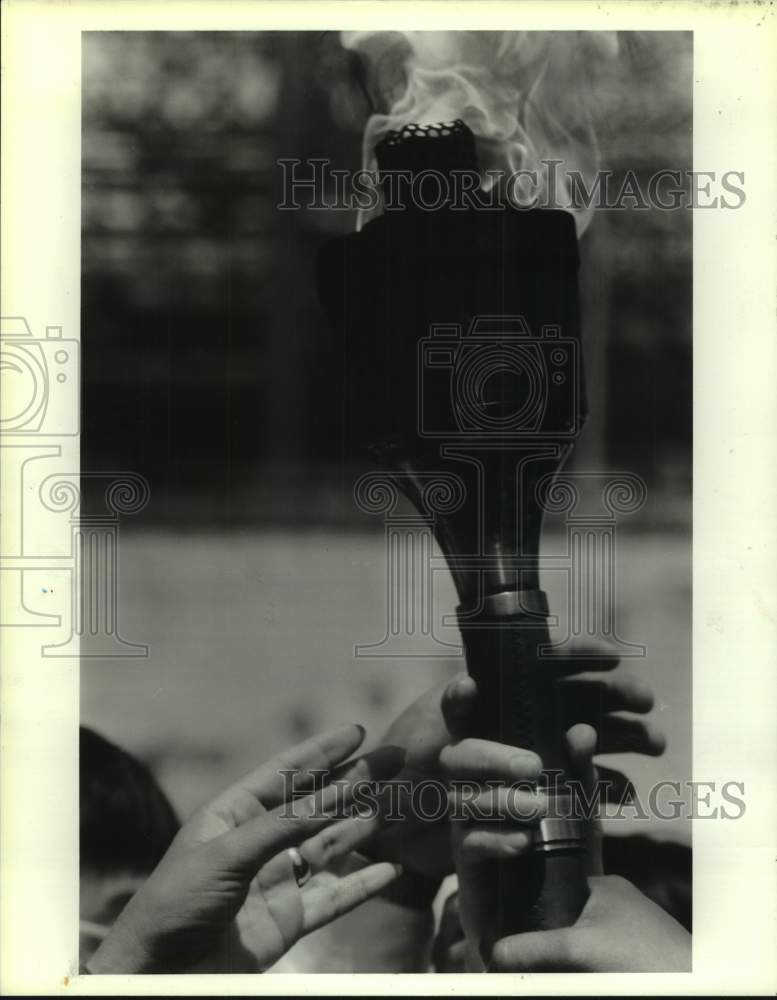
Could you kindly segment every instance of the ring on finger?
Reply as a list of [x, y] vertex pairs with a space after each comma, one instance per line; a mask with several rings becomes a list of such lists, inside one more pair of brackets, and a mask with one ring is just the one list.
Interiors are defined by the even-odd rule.
[[292, 864], [294, 877], [298, 887], [302, 887], [308, 882], [312, 875], [312, 870], [310, 864], [296, 847], [287, 848], [287, 854]]

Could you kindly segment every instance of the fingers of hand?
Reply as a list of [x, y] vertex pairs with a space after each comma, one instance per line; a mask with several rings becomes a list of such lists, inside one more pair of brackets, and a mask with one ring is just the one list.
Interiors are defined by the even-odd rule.
[[336, 911], [338, 915], [347, 912], [378, 893], [397, 878], [403, 872], [401, 865], [389, 862], [379, 862], [368, 866], [343, 878], [339, 879], [337, 889]]
[[487, 971], [498, 972], [539, 972], [606, 971], [606, 962], [613, 950], [613, 934], [624, 911], [624, 899], [633, 909], [635, 893], [640, 896], [631, 884], [617, 877], [606, 876], [589, 878], [590, 895], [574, 927], [545, 931], [524, 933], [500, 940], [493, 946]]
[[447, 746], [441, 752], [439, 762], [444, 774], [450, 779], [466, 779], [478, 781], [496, 780], [508, 782], [537, 780], [541, 774], [542, 762], [535, 753], [486, 740], [468, 738]]
[[615, 670], [620, 662], [620, 657], [605, 644], [590, 643], [577, 645], [572, 652], [566, 655], [558, 655], [553, 658], [553, 669], [558, 677], [563, 677], [582, 674], [587, 672], [604, 673]]
[[347, 761], [333, 770], [331, 774], [331, 780], [360, 781], [366, 780], [381, 781], [387, 780], [395, 776], [402, 768], [405, 762], [406, 753], [402, 747], [395, 745], [383, 745], [372, 751], [363, 755], [356, 759]]
[[634, 752], [650, 756], [661, 756], [666, 748], [666, 738], [662, 730], [651, 720], [647, 720], [624, 713], [611, 713], [603, 720], [599, 733], [599, 745], [596, 752], [601, 754]]
[[526, 853], [532, 847], [533, 836], [531, 831], [507, 827], [503, 829], [490, 829], [488, 824], [479, 824], [472, 826], [456, 824], [454, 836], [454, 848], [456, 857], [465, 862], [478, 862], [491, 859], [497, 860], [514, 858]]
[[654, 707], [655, 699], [653, 691], [646, 681], [636, 675], [625, 672], [617, 672], [609, 677], [609, 699], [612, 707], [607, 710], [624, 710], [642, 714], [649, 712]]
[[523, 972], [568, 971], [582, 970], [583, 966], [579, 961], [574, 929], [561, 929], [536, 932], [530, 932], [502, 939], [494, 945], [488, 966], [488, 972]]
[[455, 857], [465, 863], [483, 861], [489, 859], [507, 859], [517, 857], [530, 849], [533, 842], [533, 829], [547, 812], [548, 802], [545, 794], [513, 786], [497, 786], [483, 789], [454, 789], [449, 793], [451, 825]]
[[220, 837], [222, 847], [226, 852], [225, 862], [246, 877], [251, 878], [261, 866], [282, 850], [297, 845], [313, 836], [340, 816], [342, 809], [351, 801], [352, 787], [339, 784], [328, 786], [318, 792], [278, 807], [267, 813], [251, 819]]
[[576, 769], [586, 768], [591, 762], [596, 750], [598, 739], [596, 730], [588, 724], [580, 723], [571, 727], [568, 731], [566, 737], [572, 766]]
[[460, 940], [449, 945], [441, 954], [439, 950], [435, 956], [435, 967], [437, 972], [460, 973], [464, 973], [469, 971], [467, 962], [468, 958], [468, 944], [466, 940]]
[[473, 678], [466, 674], [461, 674], [452, 680], [446, 687], [441, 699], [441, 709], [448, 731], [453, 738], [461, 738], [466, 734], [472, 715], [477, 695], [477, 687]]
[[599, 786], [602, 791], [603, 801], [609, 803], [626, 803], [632, 801], [636, 793], [635, 787], [630, 779], [620, 771], [598, 765], [595, 770]]
[[597, 779], [597, 770], [592, 759], [597, 747], [598, 738], [596, 730], [588, 725], [581, 723], [571, 727], [566, 734], [566, 740], [569, 753], [571, 776], [581, 783], [588, 792], [592, 791], [596, 785]]
[[513, 786], [495, 786], [477, 790], [463, 782], [463, 786], [455, 787], [449, 792], [450, 817], [453, 822], [474, 822], [490, 824], [508, 823], [526, 826], [534, 825], [547, 814], [548, 800], [546, 795], [525, 787]]
[[378, 862], [344, 877], [340, 877], [324, 871], [313, 878], [304, 888], [302, 893], [303, 907], [303, 933], [308, 933], [346, 913], [375, 895], [396, 879], [401, 872], [401, 866], [388, 862]]
[[228, 800], [231, 793], [242, 796], [247, 791], [256, 798], [267, 808], [272, 808], [288, 800], [291, 793], [311, 789], [321, 782], [323, 774], [352, 754], [363, 743], [365, 731], [359, 724], [346, 724], [311, 737], [307, 740], [277, 756], [242, 778], [218, 798]]
[[[628, 711], [644, 714], [650, 711], [654, 704], [654, 695], [648, 684], [641, 678], [629, 673], [618, 671], [608, 674], [596, 673], [587, 671], [579, 674], [562, 677], [559, 682], [567, 713], [572, 715], [576, 713], [604, 713], [615, 711]], [[591, 721], [579, 714], [572, 721]]]
[[334, 823], [307, 840], [300, 847], [300, 852], [315, 873], [324, 870], [327, 866], [356, 849], [377, 832], [381, 825], [379, 818], [355, 817]]

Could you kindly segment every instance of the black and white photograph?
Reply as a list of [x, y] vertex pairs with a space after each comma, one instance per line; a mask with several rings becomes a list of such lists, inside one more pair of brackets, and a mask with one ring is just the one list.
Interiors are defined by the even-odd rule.
[[[7, 267], [2, 311], [3, 649], [37, 667], [38, 719], [6, 718], [6, 740], [19, 740], [3, 806], [25, 816], [39, 772], [68, 825], [59, 855], [40, 853], [41, 877], [66, 896], [41, 924], [69, 941], [54, 990], [122, 992], [221, 982], [229, 992], [299, 991], [406, 991], [404, 974], [424, 992], [710, 992], [736, 981], [737, 959], [717, 953], [729, 980], [707, 958], [729, 921], [750, 939], [747, 981], [755, 992], [774, 989], [774, 729], [774, 655], [773, 517], [763, 509], [775, 457], [764, 387], [774, 374], [774, 276], [722, 264], [743, 228], [742, 259], [775, 223], [774, 169], [748, 170], [722, 120], [759, 117], [775, 164], [767, 65], [758, 105], [744, 86], [712, 113], [704, 9], [722, 39], [731, 5], [635, 4], [643, 16], [587, 19], [597, 5], [574, 3], [539, 23], [538, 5], [502, 4], [478, 23], [396, 3], [397, 18], [348, 16], [349, 4], [261, 26], [261, 4], [235, 5], [252, 16], [218, 19], [218, 3], [190, 4], [192, 18], [126, 21], [127, 3], [83, 6], [60, 59], [55, 22], [45, 44], [53, 79], [77, 77], [77, 113], [45, 136], [26, 130], [70, 198], [41, 197], [41, 213], [75, 241], [51, 237], [70, 298], [61, 316], [35, 305], [36, 282]], [[744, 57], [736, 30], [776, 37], [772, 10], [754, 3], [732, 13], [729, 76]], [[735, 332], [715, 296], [728, 280], [772, 326]], [[11, 856], [35, 850], [13, 826], [3, 860], [13, 901], [23, 886]], [[23, 995], [33, 981], [27, 944], [8, 991]], [[43, 148], [69, 131], [72, 150], [52, 167]], [[738, 898], [761, 886], [763, 911], [735, 912]], [[4, 197], [24, 174], [12, 152]], [[745, 480], [761, 447], [760, 489]]]

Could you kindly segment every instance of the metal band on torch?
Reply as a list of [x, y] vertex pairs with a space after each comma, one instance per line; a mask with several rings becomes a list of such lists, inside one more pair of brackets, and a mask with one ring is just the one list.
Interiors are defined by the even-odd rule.
[[461, 605], [456, 609], [460, 618], [466, 620], [469, 615], [478, 615], [490, 618], [511, 618], [517, 615], [525, 615], [531, 618], [547, 618], [550, 613], [547, 595], [544, 590], [504, 590], [497, 594], [487, 594], [481, 600], [480, 608], [468, 608]]
[[[482, 600], [482, 607], [478, 609], [478, 613], [491, 617], [498, 618], [526, 615], [533, 617], [538, 616], [546, 619], [549, 615], [549, 606], [546, 593], [541, 590], [510, 590], [484, 596]], [[458, 614], [466, 617], [468, 609], [461, 607]]]
[[578, 819], [562, 817], [547, 817], [540, 821], [539, 828], [535, 835], [533, 845], [534, 849], [548, 853], [556, 851], [575, 849], [585, 849], [586, 844], [585, 827], [582, 821]]

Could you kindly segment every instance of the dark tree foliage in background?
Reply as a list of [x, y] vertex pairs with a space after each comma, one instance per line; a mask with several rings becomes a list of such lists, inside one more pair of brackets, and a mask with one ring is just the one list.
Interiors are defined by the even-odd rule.
[[[337, 362], [328, 349], [327, 330], [314, 296], [315, 250], [324, 239], [355, 226], [351, 212], [280, 212], [280, 157], [327, 157], [337, 169], [360, 166], [360, 134], [367, 110], [351, 60], [332, 33], [128, 33], [85, 34], [83, 44], [83, 194], [82, 207], [83, 469], [135, 470], [150, 479], [153, 499], [143, 518], [230, 524], [347, 518], [351, 483], [342, 466], [329, 373]], [[584, 238], [584, 289], [593, 418], [577, 459], [641, 472], [666, 503], [651, 510], [666, 521], [685, 513], [671, 498], [686, 497], [690, 474], [691, 409], [691, 213], [650, 211], [600, 214]], [[631, 167], [644, 179], [659, 168], [687, 169], [691, 166], [690, 79], [687, 104], [654, 129], [643, 114], [603, 138], [603, 155], [616, 176]], [[647, 65], [643, 89], [657, 86]]]

